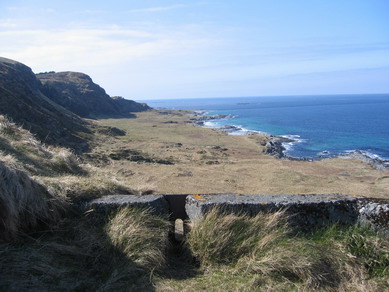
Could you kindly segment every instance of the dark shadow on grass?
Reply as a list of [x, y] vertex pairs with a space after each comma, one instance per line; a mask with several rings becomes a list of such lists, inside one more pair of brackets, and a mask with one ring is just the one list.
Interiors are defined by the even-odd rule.
[[194, 278], [202, 273], [199, 268], [200, 266], [198, 261], [193, 255], [191, 251], [185, 242], [186, 241], [177, 241], [174, 236], [174, 230], [171, 230], [169, 237], [170, 241], [170, 247], [167, 254], [167, 268], [163, 272], [159, 272], [158, 276], [165, 279], [184, 280]]
[[150, 279], [150, 272], [129, 258], [122, 252], [112, 245], [104, 230], [105, 219], [94, 216], [77, 215], [73, 214], [74, 216], [63, 219], [60, 223], [48, 230], [22, 235], [17, 242], [7, 243], [0, 243], [0, 291], [156, 291]]
[[114, 119], [132, 119], [137, 118], [137, 115], [129, 112], [130, 113], [117, 115], [112, 115], [100, 116], [95, 119], [97, 120]]

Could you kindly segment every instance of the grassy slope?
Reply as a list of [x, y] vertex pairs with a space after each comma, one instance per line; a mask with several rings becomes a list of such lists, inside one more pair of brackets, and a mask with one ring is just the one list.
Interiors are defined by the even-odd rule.
[[19, 236], [18, 242], [14, 243], [0, 242], [0, 291], [153, 291], [150, 276], [152, 272], [166, 266], [166, 250], [168, 246], [167, 221], [162, 218], [152, 216], [145, 210], [136, 210], [127, 208], [112, 214], [110, 218], [103, 219], [92, 214], [63, 219], [40, 233]]
[[[105, 166], [98, 167], [83, 163], [71, 152], [63, 148], [48, 147], [40, 143], [27, 131], [0, 117], [0, 174], [2, 178], [0, 197], [2, 236], [8, 232], [8, 237], [0, 238], [0, 291], [66, 291], [70, 290], [89, 291], [238, 291], [287, 291], [296, 290], [349, 291], [382, 291], [388, 283], [388, 246], [386, 241], [368, 231], [353, 228], [343, 231], [335, 228], [312, 235], [294, 236], [285, 227], [281, 214], [270, 216], [261, 215], [251, 218], [214, 212], [194, 226], [181, 252], [171, 249], [168, 239], [168, 220], [153, 216], [145, 210], [121, 209], [105, 218], [89, 213], [70, 212], [71, 202], [80, 198], [93, 197], [113, 193], [139, 194], [128, 186], [142, 175], [151, 180], [142, 182], [147, 186], [159, 177], [150, 178], [150, 172], [163, 169], [168, 175], [172, 168], [185, 174], [182, 182], [188, 181], [196, 173], [201, 170], [208, 175], [196, 179], [204, 179], [208, 189], [213, 190], [209, 179], [209, 170], [216, 167], [239, 164], [251, 161], [269, 166], [286, 163], [261, 154], [257, 142], [264, 137], [234, 137], [185, 124], [162, 123], [167, 120], [186, 121], [186, 116], [169, 116], [144, 113], [140, 119], [103, 121], [108, 124], [126, 128], [129, 136], [118, 138], [99, 136], [100, 146], [89, 157], [92, 163]], [[135, 148], [144, 156], [167, 159], [173, 154], [174, 165], [161, 165], [157, 163], [136, 163], [125, 160], [111, 160], [108, 153]], [[336, 161], [335, 163], [360, 165], [363, 171], [377, 172], [356, 161]], [[206, 147], [218, 146], [229, 147], [227, 151]], [[209, 165], [205, 162], [219, 160], [221, 165]], [[331, 172], [335, 166], [328, 164]], [[224, 181], [219, 187], [229, 185]], [[191, 177], [184, 171], [193, 172]]]
[[94, 167], [81, 163], [80, 159], [67, 149], [58, 147], [49, 147], [39, 142], [31, 133], [12, 123], [4, 117], [0, 117], [0, 291], [108, 291], [118, 289], [153, 290], [149, 280], [151, 271], [158, 270], [166, 264], [166, 250], [169, 246], [168, 239], [168, 221], [164, 218], [153, 216], [146, 210], [135, 210], [127, 208], [113, 212], [108, 217], [96, 216], [92, 211], [82, 215], [72, 203], [78, 200], [115, 193], [128, 194], [140, 194]]
[[266, 215], [260, 214], [254, 217], [249, 217], [242, 215], [223, 214], [217, 210], [213, 210], [203, 219], [194, 224], [185, 244], [189, 252], [196, 256], [200, 266], [196, 271], [190, 271], [190, 266], [179, 266], [180, 271], [187, 269], [187, 274], [193, 274], [189, 277], [174, 277], [170, 279], [159, 277], [157, 283], [157, 291], [384, 291], [389, 283], [389, 249], [388, 241], [378, 237], [368, 230], [361, 227], [353, 227], [344, 229], [334, 226], [324, 230], [319, 230], [312, 234], [301, 234], [297, 235], [287, 228], [282, 213]]
[[[136, 119], [115, 119], [99, 120], [100, 124], [112, 126], [125, 130], [128, 135], [107, 141], [96, 148], [94, 154], [98, 157], [103, 157], [113, 152], [125, 149], [138, 150], [150, 155], [174, 161], [176, 165], [167, 165], [130, 162], [124, 159], [115, 161], [112, 165], [107, 167], [107, 171], [114, 172], [118, 169], [131, 169], [130, 173], [118, 174], [135, 186], [151, 184], [160, 193], [190, 193], [233, 192], [250, 194], [265, 193], [342, 193], [361, 196], [382, 197], [387, 198], [389, 193], [389, 170], [379, 171], [360, 161], [348, 159], [331, 159], [313, 162], [293, 161], [280, 160], [263, 154], [263, 148], [260, 144], [267, 137], [256, 135], [247, 137], [237, 136], [231, 136], [208, 129], [197, 127], [187, 123], [188, 119], [184, 112], [162, 114], [155, 112], [138, 113]], [[215, 145], [229, 150], [214, 149]]]
[[18, 62], [0, 57], [0, 115], [6, 115], [23, 127], [36, 134], [39, 139], [53, 145], [64, 145], [80, 152], [88, 150], [88, 138], [93, 134], [86, 122], [79, 117], [55, 103], [40, 92], [41, 85], [30, 68]]
[[112, 193], [133, 194], [137, 192], [105, 174], [100, 172], [99, 169], [86, 164], [81, 164], [80, 159], [69, 150], [65, 148], [47, 146], [38, 141], [31, 133], [17, 126], [4, 117], [0, 115], [0, 170], [1, 178], [0, 207], [1, 211], [0, 218], [0, 226], [8, 232], [11, 237], [19, 230], [29, 229], [39, 224], [59, 217], [59, 213], [73, 200], [96, 197]]

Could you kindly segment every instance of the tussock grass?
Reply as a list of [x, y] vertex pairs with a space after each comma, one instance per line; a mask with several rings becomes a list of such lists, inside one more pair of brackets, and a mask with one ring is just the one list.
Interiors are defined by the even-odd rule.
[[57, 147], [47, 147], [39, 141], [28, 131], [20, 127], [13, 123], [4, 116], [0, 115], [0, 231], [0, 238], [8, 240], [14, 238], [18, 232], [23, 231], [32, 230], [41, 225], [52, 223], [59, 219], [68, 204], [65, 196], [59, 192], [53, 192], [48, 189], [42, 181], [43, 176], [54, 176], [65, 173], [70, 174], [80, 174], [85, 173], [77, 156], [68, 149]]
[[241, 257], [246, 255], [256, 249], [264, 249], [270, 244], [284, 236], [288, 231], [286, 227], [286, 223], [282, 212], [278, 212], [268, 215], [260, 214], [254, 217], [251, 217], [243, 215], [227, 214], [215, 208], [210, 211], [203, 220], [196, 222], [188, 236], [187, 242], [190, 249], [203, 265], [224, 264], [236, 263]]
[[3, 161], [0, 156], [0, 238], [5, 239], [14, 238], [19, 231], [32, 229], [43, 223], [47, 224], [58, 219], [66, 206], [66, 202], [63, 198], [55, 196], [48, 192], [44, 186], [30, 177], [24, 172], [15, 168], [15, 163], [9, 156]]
[[138, 194], [143, 192], [134, 190], [122, 183], [104, 173], [101, 169], [82, 163], [81, 159], [70, 150], [62, 147], [47, 146], [40, 142], [28, 131], [14, 124], [5, 117], [0, 115], [0, 150], [0, 158], [5, 165], [9, 165], [14, 169], [22, 170], [27, 174], [38, 178], [48, 188], [51, 193], [60, 197], [66, 197], [75, 200], [89, 199], [112, 194]]
[[46, 233], [40, 233], [38, 237], [26, 236], [20, 240], [18, 244], [0, 244], [0, 290], [5, 291], [154, 291], [151, 281], [153, 271], [165, 267], [165, 256], [162, 252], [167, 249], [167, 233], [168, 229], [163, 227], [168, 223], [162, 218], [151, 215], [147, 210], [141, 210], [126, 208], [113, 213], [109, 221], [91, 213], [78, 217], [65, 219], [54, 225]]
[[106, 227], [106, 232], [110, 240], [112, 245], [136, 263], [149, 270], [159, 270], [166, 266], [166, 254], [169, 243], [168, 234], [170, 223], [165, 219], [155, 216], [151, 216], [147, 210], [122, 208], [110, 220]]
[[371, 229], [365, 226], [354, 226], [347, 228], [340, 228], [336, 225], [320, 231], [316, 231], [312, 236], [312, 238], [315, 242], [319, 242], [324, 245], [337, 246], [342, 252], [352, 258], [354, 258], [357, 263], [366, 269], [370, 278], [375, 277], [385, 277], [389, 279], [389, 242], [386, 238], [379, 236]]
[[19, 168], [24, 170], [33, 175], [47, 175], [51, 176], [59, 174], [77, 174], [75, 175], [85, 174], [85, 171], [81, 165], [80, 159], [70, 150], [62, 147], [47, 146], [36, 139], [32, 133], [20, 127], [13, 123], [4, 116], [0, 114], [0, 148], [3, 152], [3, 156], [8, 155], [14, 156]]
[[89, 176], [68, 176], [48, 177], [42, 178], [42, 180], [51, 192], [52, 192], [70, 199], [74, 202], [82, 200], [88, 200], [100, 197], [106, 195], [122, 194], [127, 195], [137, 195], [140, 193], [114, 179], [97, 174]]
[[[125, 208], [111, 214], [108, 219], [97, 216], [93, 212], [71, 218], [60, 217], [69, 200], [74, 201], [94, 198], [112, 194], [138, 194], [147, 193], [146, 189], [134, 190], [125, 183], [115, 180], [115, 165], [102, 169], [83, 164], [73, 152], [60, 147], [47, 147], [27, 131], [17, 126], [4, 117], [0, 117], [0, 291], [155, 291], [381, 291], [385, 291], [388, 285], [388, 241], [379, 237], [371, 231], [360, 227], [342, 229], [335, 227], [318, 231], [312, 235], [292, 235], [287, 225], [284, 212], [252, 216], [228, 214], [215, 209], [202, 220], [194, 223], [193, 228], [186, 241], [185, 259], [167, 261], [169, 223], [165, 219], [151, 215], [148, 211]], [[160, 128], [149, 126], [137, 134], [152, 135], [160, 133]], [[186, 262], [187, 255], [192, 253], [200, 265]], [[191, 134], [194, 128], [187, 126], [184, 130]], [[212, 145], [200, 139], [196, 143]], [[175, 271], [174, 263], [178, 263], [179, 271]], [[35, 228], [44, 225], [48, 230]], [[152, 180], [146, 180], [147, 189]], [[6, 241], [11, 238], [15, 240], [11, 243]], [[163, 124], [166, 129], [171, 126]]]
[[[235, 279], [237, 284], [244, 279], [248, 283], [244, 291], [288, 291], [293, 290], [316, 291], [380, 291], [384, 285], [379, 281], [388, 279], [387, 268], [387, 241], [371, 232], [367, 234], [356, 227], [343, 230], [333, 226], [333, 231], [323, 230], [313, 236], [293, 235], [287, 226], [285, 214], [281, 212], [270, 214], [259, 214], [252, 217], [242, 214], [229, 214], [213, 208], [202, 220], [195, 222], [192, 229], [187, 238], [187, 244], [192, 253], [198, 260], [205, 275], [203, 281], [207, 281], [212, 288], [215, 282], [224, 273]], [[236, 284], [226, 291], [237, 289]], [[375, 272], [371, 271], [373, 264]], [[199, 283], [193, 283], [197, 288]]]
[[57, 147], [48, 147], [47, 149], [50, 153], [48, 167], [58, 174], [69, 174], [82, 175], [86, 174], [86, 171], [81, 165], [80, 159], [70, 150], [65, 148]]

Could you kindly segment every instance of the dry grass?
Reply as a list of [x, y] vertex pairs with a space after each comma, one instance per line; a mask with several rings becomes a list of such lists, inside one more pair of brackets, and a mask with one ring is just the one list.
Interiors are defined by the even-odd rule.
[[294, 194], [339, 193], [361, 196], [388, 198], [389, 188], [388, 182], [389, 170], [379, 171], [360, 161], [355, 160], [333, 159], [312, 162], [280, 160], [263, 154], [263, 136], [259, 135], [245, 136], [233, 136], [189, 124], [189, 117], [186, 112], [166, 111], [164, 114], [153, 112], [137, 113], [137, 118], [131, 119], [121, 119], [99, 120], [100, 124], [119, 128], [126, 131], [126, 136], [102, 141], [94, 150], [93, 155], [103, 157], [110, 162], [109, 154], [125, 150], [134, 150], [163, 159], [170, 159], [174, 161], [175, 165], [165, 165], [149, 163], [137, 163], [122, 159], [106, 165], [106, 171], [115, 172], [119, 169], [131, 169], [131, 175], [123, 175], [118, 172], [117, 176], [134, 186], [140, 181], [154, 185], [159, 193], [219, 193], [232, 192], [246, 194], [274, 194], [287, 193]]
[[[124, 209], [112, 214], [108, 221], [92, 214], [61, 219], [60, 215], [67, 199], [74, 201], [112, 194], [139, 194], [153, 184], [160, 192], [173, 193], [225, 192], [252, 193], [283, 193], [342, 192], [386, 197], [388, 189], [385, 180], [388, 171], [379, 172], [362, 163], [354, 161], [332, 160], [312, 163], [277, 160], [262, 154], [257, 137], [234, 137], [186, 124], [187, 118], [184, 114], [172, 114], [142, 113], [139, 119], [108, 120], [103, 122], [127, 130], [127, 137], [103, 139], [95, 152], [104, 158], [104, 169], [83, 164], [78, 157], [67, 149], [47, 147], [35, 139], [32, 135], [0, 115], [0, 226], [3, 239], [19, 237], [12, 243], [0, 242], [0, 290], [9, 291], [132, 291], [221, 291], [383, 291], [388, 284], [388, 242], [360, 229], [341, 231], [326, 231], [310, 237], [290, 235], [283, 213], [251, 217], [223, 213], [216, 210], [194, 225], [185, 246], [198, 260], [200, 267], [187, 262], [168, 266], [166, 257], [168, 224], [165, 219], [153, 216], [144, 210]], [[119, 150], [135, 149], [163, 159], [174, 159], [175, 165], [130, 162], [126, 160], [106, 161], [104, 154]], [[49, 230], [33, 233], [34, 227], [46, 225], [50, 224]], [[137, 186], [143, 190], [135, 191], [129, 186]], [[169, 119], [178, 123], [165, 123]], [[216, 160], [219, 164], [206, 164]], [[25, 229], [29, 234], [20, 234]]]
[[79, 158], [70, 150], [65, 148], [57, 147], [50, 147], [46, 149], [50, 152], [48, 166], [51, 170], [59, 174], [85, 174], [86, 170], [81, 166], [81, 162]]
[[18, 244], [0, 244], [0, 290], [5, 291], [154, 291], [151, 281], [153, 270], [164, 267], [165, 259], [163, 251], [167, 249], [167, 228], [164, 228], [167, 223], [164, 219], [149, 214], [147, 210], [123, 209], [113, 214], [111, 220], [107, 221], [92, 214], [80, 217], [64, 219], [48, 231], [33, 237], [29, 236], [22, 237]]
[[14, 157], [19, 169], [23, 169], [31, 175], [38, 175], [53, 176], [59, 174], [83, 174], [86, 172], [82, 167], [79, 159], [71, 150], [60, 147], [47, 146], [39, 141], [28, 131], [18, 126], [10, 121], [4, 116], [0, 115], [0, 147], [4, 154], [5, 155], [11, 155]]
[[18, 232], [22, 230], [29, 230], [34, 228], [43, 223], [47, 224], [58, 219], [64, 210], [66, 203], [64, 199], [53, 195], [42, 185], [38, 182], [30, 177], [23, 171], [13, 168], [9, 158], [5, 161], [0, 159], [0, 237], [3, 239], [9, 239], [15, 237]]
[[226, 214], [215, 208], [209, 212], [203, 220], [199, 222], [195, 222], [191, 231], [188, 235], [188, 245], [194, 256], [198, 258], [202, 265], [223, 264], [228, 264], [235, 263], [243, 256], [254, 250], [266, 249], [272, 242], [274, 242], [287, 233], [286, 224], [283, 219], [283, 212], [277, 212], [270, 215], [266, 215], [260, 214], [254, 217], [250, 217], [242, 215]]
[[81, 159], [70, 150], [62, 147], [47, 146], [40, 142], [28, 131], [18, 126], [11, 122], [5, 117], [0, 115], [0, 149], [1, 147], [0, 157], [5, 165], [9, 165], [14, 169], [24, 170], [29, 175], [37, 178], [50, 188], [53, 193], [71, 198], [82, 198], [86, 199], [115, 193], [132, 194], [136, 193], [132, 189], [116, 180], [115, 175], [107, 174], [100, 168], [86, 164], [82, 164]]
[[51, 192], [68, 198], [74, 202], [85, 200], [89, 200], [106, 195], [120, 194], [133, 195], [138, 195], [139, 192], [118, 181], [113, 178], [107, 177], [98, 173], [86, 176], [69, 176], [47, 177], [41, 179]]
[[151, 216], [149, 212], [143, 210], [123, 208], [116, 213], [109, 222], [106, 227], [106, 232], [113, 246], [119, 250], [129, 258], [139, 265], [149, 270], [160, 270], [166, 266], [166, 255], [169, 244], [168, 233], [170, 224], [167, 220], [155, 216]]
[[0, 145], [1, 149], [0, 156], [0, 228], [2, 231], [0, 235], [2, 239], [8, 239], [15, 238], [18, 232], [30, 230], [42, 225], [54, 222], [59, 219], [67, 205], [66, 197], [57, 192], [51, 192], [41, 181], [42, 175], [46, 174], [52, 176], [64, 173], [84, 173], [77, 158], [71, 151], [63, 148], [59, 148], [47, 147], [37, 140], [29, 131], [25, 130], [11, 122], [5, 116], [0, 116]]
[[[225, 214], [219, 210], [214, 209], [202, 220], [195, 223], [188, 237], [187, 243], [194, 256], [198, 259], [205, 274], [198, 281], [202, 283], [207, 283], [211, 286], [210, 291], [217, 291], [213, 285], [228, 275], [237, 283], [224, 290], [229, 291], [234, 291], [239, 283], [247, 281], [244, 291], [289, 291], [294, 290], [313, 291], [379, 291], [383, 288], [381, 281], [387, 281], [389, 275], [387, 269], [383, 270], [388, 263], [387, 250], [387, 241], [374, 235], [370, 231], [369, 235], [363, 233], [362, 229], [349, 230], [347, 235], [341, 236], [342, 232], [337, 230], [330, 235], [327, 231], [314, 239], [303, 236], [292, 235], [286, 226], [285, 219], [283, 213], [261, 214], [251, 217], [244, 215]], [[357, 236], [362, 237], [357, 241], [367, 243], [364, 248], [353, 249], [353, 245]], [[376, 262], [375, 272], [370, 271], [372, 261]], [[193, 281], [189, 284], [199, 288], [199, 282]], [[378, 272], [379, 277], [375, 279], [373, 275]], [[375, 255], [370, 254], [374, 249]]]
[[75, 201], [89, 199], [111, 194], [138, 194], [138, 192], [119, 182], [113, 177], [101, 173], [100, 169], [80, 163], [80, 159], [71, 151], [65, 148], [46, 146], [40, 142], [28, 131], [12, 123], [5, 116], [0, 116], [0, 220], [1, 238], [6, 239], [14, 238], [19, 231], [31, 230], [42, 223], [50, 223], [59, 219], [67, 201]]

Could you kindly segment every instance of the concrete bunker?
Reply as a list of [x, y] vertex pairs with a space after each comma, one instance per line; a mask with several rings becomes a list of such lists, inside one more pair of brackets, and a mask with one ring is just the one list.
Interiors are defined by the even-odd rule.
[[271, 195], [267, 194], [249, 195], [243, 195], [231, 193], [222, 194], [176, 194], [136, 196], [130, 195], [115, 195], [102, 197], [83, 204], [83, 208], [88, 210], [92, 209], [103, 214], [108, 210], [126, 206], [149, 208], [153, 214], [167, 216], [172, 223], [171, 227], [172, 239], [180, 241], [188, 231], [190, 223], [200, 219], [210, 210], [215, 207], [221, 208], [229, 212], [254, 215], [260, 212], [274, 212], [281, 209], [285, 209], [290, 218], [290, 224], [302, 230], [309, 230], [322, 227], [336, 223], [344, 225], [363, 224], [368, 225], [389, 237], [389, 199], [381, 199], [361, 197], [355, 197], [339, 194], [321, 194], [303, 195], [283, 194]]

